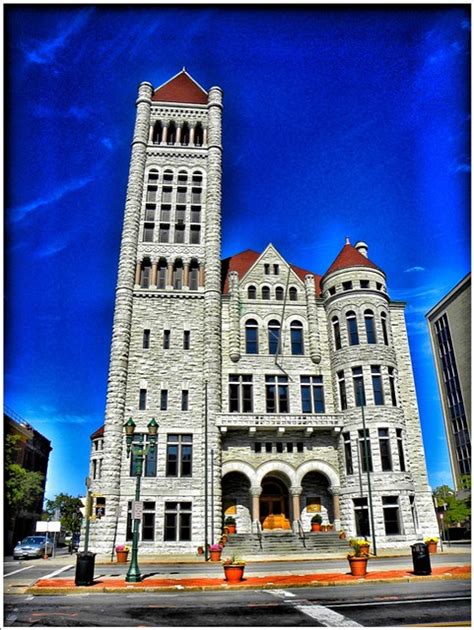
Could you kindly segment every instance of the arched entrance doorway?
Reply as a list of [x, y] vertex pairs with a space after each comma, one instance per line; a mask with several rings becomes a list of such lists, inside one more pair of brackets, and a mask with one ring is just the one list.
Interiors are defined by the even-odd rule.
[[259, 503], [260, 521], [263, 530], [282, 529], [291, 529], [289, 506], [289, 499], [287, 486], [283, 480], [273, 475], [267, 475], [262, 481], [262, 490]]
[[251, 506], [250, 483], [249, 479], [244, 473], [237, 471], [232, 471], [225, 474], [222, 479], [222, 504], [223, 520], [229, 516], [236, 518], [238, 525], [238, 531], [242, 533], [250, 531], [251, 525]]

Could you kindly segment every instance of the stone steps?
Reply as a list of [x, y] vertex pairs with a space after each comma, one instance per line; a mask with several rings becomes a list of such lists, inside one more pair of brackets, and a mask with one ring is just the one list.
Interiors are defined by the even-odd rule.
[[348, 550], [348, 544], [346, 540], [340, 540], [336, 532], [320, 533], [309, 533], [305, 534], [305, 547], [301, 538], [297, 535], [291, 532], [273, 532], [269, 533], [265, 532], [262, 536], [262, 543], [263, 549], [260, 549], [258, 537], [256, 534], [239, 534], [229, 535], [224, 554], [246, 555], [250, 554], [277, 555], [308, 552], [315, 553], [333, 553], [337, 552], [344, 553]]

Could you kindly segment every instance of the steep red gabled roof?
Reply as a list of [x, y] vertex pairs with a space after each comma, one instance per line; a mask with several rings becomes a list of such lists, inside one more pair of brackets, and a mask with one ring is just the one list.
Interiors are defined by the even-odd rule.
[[[239, 278], [242, 279], [256, 261], [257, 261], [261, 254], [252, 250], [245, 250], [245, 251], [223, 260], [221, 264], [222, 272], [222, 290], [223, 294], [227, 294], [229, 290], [229, 273], [233, 271], [238, 272]], [[303, 282], [306, 274], [313, 274], [315, 283], [315, 291], [317, 295], [320, 295], [320, 286], [321, 276], [312, 272], [290, 264], [290, 267]]]
[[97, 438], [102, 437], [104, 434], [104, 426], [106, 425], [103, 425], [98, 429], [92, 434], [91, 433], [90, 439], [93, 440]]
[[207, 104], [208, 100], [207, 92], [197, 84], [187, 72], [183, 70], [155, 90], [152, 96], [152, 101], [171, 102], [202, 104]]
[[380, 270], [380, 268], [375, 264], [359, 252], [353, 245], [346, 243], [332, 264], [323, 276], [324, 277], [335, 271], [353, 267], [367, 267]]

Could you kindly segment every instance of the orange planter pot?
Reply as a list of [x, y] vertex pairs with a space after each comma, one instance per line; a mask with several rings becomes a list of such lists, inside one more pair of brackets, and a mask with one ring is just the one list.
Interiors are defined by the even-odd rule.
[[126, 563], [128, 559], [128, 551], [116, 551], [117, 561], [117, 563]]
[[428, 548], [428, 552], [431, 554], [437, 553], [437, 543], [435, 542], [431, 542], [427, 543]]
[[210, 560], [214, 562], [219, 562], [221, 559], [221, 555], [222, 551], [221, 550], [217, 551], [214, 551], [210, 550], [209, 552], [210, 556]]
[[236, 525], [227, 525], [226, 527], [228, 531], [226, 532], [229, 534], [235, 534], [236, 532]]
[[359, 557], [349, 556], [348, 559], [350, 566], [350, 570], [352, 575], [358, 577], [364, 577], [367, 573], [367, 567], [368, 557]]
[[311, 523], [311, 531], [316, 532], [322, 531], [321, 530], [321, 524], [319, 523]]
[[242, 581], [244, 572], [245, 565], [224, 565], [225, 578], [227, 582], [231, 584], [234, 583], [238, 583]]

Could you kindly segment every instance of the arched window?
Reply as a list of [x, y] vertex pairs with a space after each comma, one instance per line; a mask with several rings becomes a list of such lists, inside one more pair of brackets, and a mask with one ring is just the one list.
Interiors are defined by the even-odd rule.
[[158, 263], [157, 276], [157, 289], [165, 289], [167, 282], [167, 273], [168, 267], [166, 259], [160, 258]]
[[181, 259], [177, 259], [173, 266], [173, 289], [182, 289], [183, 273], [183, 264]]
[[359, 345], [359, 339], [358, 332], [356, 315], [354, 311], [349, 311], [346, 315], [347, 326], [349, 341], [349, 345]]
[[140, 288], [149, 288], [150, 284], [151, 272], [151, 264], [150, 259], [144, 259], [141, 265], [140, 284]]
[[163, 175], [163, 179], [165, 183], [171, 183], [173, 180], [173, 171], [169, 169], [168, 169], [166, 170], [165, 170]]
[[151, 169], [148, 173], [148, 182], [153, 185], [153, 184], [158, 182], [159, 177], [159, 173], [157, 169]]
[[196, 259], [192, 259], [190, 264], [189, 271], [189, 290], [198, 290], [199, 284], [199, 264]]
[[181, 169], [178, 173], [178, 184], [181, 185], [185, 185], [187, 182], [188, 178], [188, 174], [186, 171], [182, 170]]
[[385, 345], [389, 345], [388, 333], [387, 322], [387, 315], [385, 312], [381, 312], [381, 323], [382, 327], [383, 339]]
[[376, 344], [376, 338], [374, 320], [374, 314], [372, 310], [364, 310], [365, 329], [366, 327], [367, 343], [370, 344]]
[[337, 350], [341, 349], [342, 345], [341, 340], [340, 327], [339, 320], [337, 316], [334, 316], [332, 319], [333, 332], [334, 338], [335, 350]]
[[264, 286], [263, 288], [262, 286], [261, 296], [262, 294], [262, 299], [267, 300], [271, 299], [270, 298], [270, 289], [268, 286]]
[[202, 125], [199, 121], [195, 126], [195, 130], [194, 141], [195, 146], [202, 146], [203, 142], [203, 129]]
[[172, 145], [175, 144], [176, 140], [176, 126], [174, 122], [170, 122], [168, 126], [167, 143], [168, 145]]
[[248, 287], [248, 292], [247, 290], [248, 295], [248, 299], [256, 299], [257, 296], [256, 291], [256, 287], [252, 285]]
[[184, 122], [182, 127], [181, 138], [181, 144], [184, 145], [188, 145], [189, 143], [189, 139], [190, 135], [189, 126], [187, 122]]
[[297, 301], [297, 289], [294, 287], [290, 287], [289, 292], [289, 300], [292, 301]]
[[283, 300], [284, 298], [284, 289], [281, 287], [276, 287], [275, 292], [275, 296], [277, 300]]
[[192, 175], [192, 181], [193, 185], [197, 185], [201, 186], [202, 185], [203, 177], [202, 173], [199, 171], [194, 171]]
[[303, 326], [301, 322], [294, 320], [296, 321], [291, 322], [290, 328], [291, 348], [292, 355], [300, 355], [304, 354], [303, 335]]
[[245, 338], [246, 350], [245, 350], [247, 354], [258, 354], [258, 325], [257, 321], [253, 319], [248, 319], [245, 325]]
[[155, 122], [153, 129], [152, 137], [152, 141], [154, 144], [158, 144], [161, 142], [162, 136], [162, 124], [159, 120]]
[[280, 323], [276, 320], [271, 320], [268, 325], [268, 336], [269, 354], [277, 354], [279, 349], [280, 337]]

